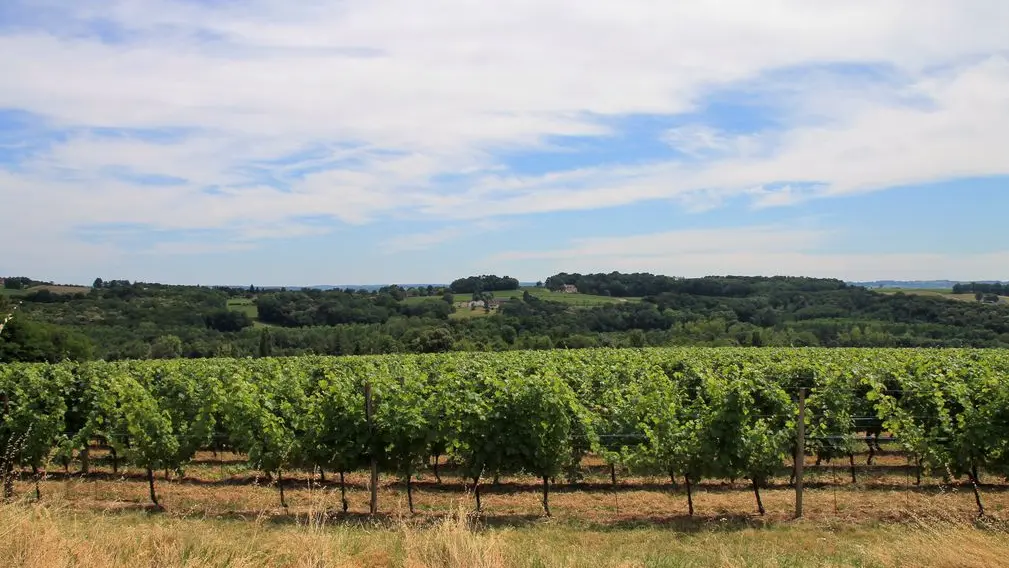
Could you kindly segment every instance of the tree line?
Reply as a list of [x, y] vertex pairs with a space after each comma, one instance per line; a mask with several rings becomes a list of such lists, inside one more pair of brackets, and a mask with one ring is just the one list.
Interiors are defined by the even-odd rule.
[[[553, 300], [533, 288], [519, 296], [499, 299], [500, 307], [489, 314], [457, 313], [456, 302], [470, 299], [473, 295], [454, 295], [448, 288], [391, 286], [370, 290], [294, 290], [255, 288], [220, 288], [113, 282], [74, 295], [42, 290], [16, 296], [22, 307], [0, 338], [0, 361], [112, 360], [158, 358], [242, 357], [259, 355], [264, 345], [275, 355], [360, 355], [454, 351], [496, 351], [604, 347], [723, 346], [922, 347], [1009, 347], [1009, 307], [911, 294], [884, 294], [832, 280], [798, 278], [721, 277], [659, 280], [645, 274], [640, 282], [666, 281], [672, 289], [655, 286], [652, 294], [581, 307]], [[634, 275], [606, 275], [639, 293]], [[0, 295], [0, 312], [16, 300]]]
[[991, 294], [996, 296], [1009, 295], [1009, 283], [996, 282], [992, 283], [986, 283], [972, 282], [970, 283], [958, 283], [954, 285], [952, 290], [954, 294], [970, 294], [970, 293], [987, 295]]
[[495, 275], [483, 275], [479, 276], [472, 276], [455, 280], [450, 284], [449, 289], [453, 294], [474, 294], [482, 292], [491, 292], [498, 291], [519, 290], [520, 284], [518, 280], [509, 276], [499, 277]]

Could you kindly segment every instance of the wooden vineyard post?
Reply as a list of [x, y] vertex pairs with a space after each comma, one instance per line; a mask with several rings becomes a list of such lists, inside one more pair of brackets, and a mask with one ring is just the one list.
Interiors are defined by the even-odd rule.
[[[14, 460], [15, 454], [14, 445], [15, 441], [12, 433], [10, 437], [0, 448], [3, 453], [0, 457], [0, 477], [2, 477], [3, 495], [3, 501], [7, 501], [14, 497]], [[2, 401], [3, 407], [0, 413], [0, 419], [4, 419], [9, 412], [9, 397], [6, 391], [2, 396]]]
[[373, 415], [372, 392], [370, 383], [366, 383], [364, 388], [366, 411], [366, 418], [369, 432], [369, 436], [372, 440], [372, 446], [369, 451], [371, 455], [370, 510], [370, 515], [376, 515], [378, 507], [378, 467], [377, 458], [374, 452], [373, 434], [374, 436]]
[[803, 514], [803, 474], [805, 454], [805, 426], [804, 422], [805, 414], [805, 406], [806, 388], [800, 388], [799, 393], [798, 409], [797, 438], [796, 450], [794, 462], [795, 480], [795, 519], [801, 518]]

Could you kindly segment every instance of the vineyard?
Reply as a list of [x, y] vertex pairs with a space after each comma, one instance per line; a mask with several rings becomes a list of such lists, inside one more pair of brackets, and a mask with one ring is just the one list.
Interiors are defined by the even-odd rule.
[[867, 451], [870, 464], [884, 443], [896, 447], [918, 484], [924, 476], [970, 485], [979, 514], [984, 514], [981, 475], [1003, 477], [1009, 467], [1009, 353], [986, 350], [786, 349], [673, 349], [587, 350], [465, 354], [184, 360], [0, 365], [0, 464], [6, 498], [12, 497], [16, 478], [34, 479], [36, 498], [43, 499], [39, 483], [49, 469], [67, 468], [73, 459], [85, 472], [98, 457], [115, 472], [130, 466], [144, 471], [152, 504], [159, 506], [158, 474], [184, 476], [198, 454], [233, 452], [277, 485], [279, 503], [286, 508], [284, 475], [329, 475], [339, 480], [344, 512], [348, 509], [345, 478], [367, 471], [372, 515], [380, 509], [376, 487], [379, 474], [396, 476], [405, 486], [409, 509], [414, 510], [412, 482], [421, 473], [440, 479], [448, 470], [465, 481], [480, 511], [482, 486], [501, 476], [534, 476], [543, 513], [550, 516], [551, 488], [580, 482], [591, 459], [605, 467], [614, 486], [620, 474], [660, 476], [685, 497], [690, 515], [694, 514], [693, 491], [704, 480], [746, 481], [752, 493], [754, 511], [765, 514], [761, 492], [774, 477], [803, 478], [793, 459], [798, 447], [815, 462], [848, 461], [855, 476], [855, 456]]

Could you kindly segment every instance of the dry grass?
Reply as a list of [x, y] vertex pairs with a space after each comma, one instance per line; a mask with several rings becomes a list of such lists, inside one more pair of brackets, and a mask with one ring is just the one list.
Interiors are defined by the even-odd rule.
[[0, 508], [0, 557], [7, 566], [266, 566], [541, 567], [596, 566], [646, 567], [679, 566], [1009, 566], [1009, 534], [998, 520], [1009, 506], [1009, 485], [990, 477], [982, 493], [991, 516], [984, 526], [975, 523], [973, 497], [969, 489], [945, 487], [927, 477], [917, 489], [902, 457], [891, 454], [879, 458], [880, 466], [869, 470], [859, 458], [859, 483], [851, 485], [846, 463], [834, 464], [838, 469], [808, 467], [804, 521], [791, 521], [794, 493], [783, 478], [761, 493], [769, 515], [757, 517], [752, 492], [744, 482], [708, 481], [695, 494], [696, 517], [687, 518], [684, 490], [672, 491], [667, 478], [621, 477], [617, 488], [608, 487], [608, 473], [597, 460], [587, 460], [586, 486], [556, 486], [551, 497], [552, 519], [543, 518], [538, 485], [530, 478], [506, 477], [496, 489], [488, 479], [484, 489], [484, 516], [472, 517], [472, 500], [459, 479], [445, 471], [442, 486], [425, 473], [414, 496], [419, 514], [409, 515], [402, 485], [392, 478], [382, 477], [379, 518], [368, 518], [365, 474], [349, 475], [351, 514], [340, 513], [340, 493], [331, 476], [324, 485], [294, 473], [286, 491], [290, 508], [279, 508], [277, 491], [233, 456], [200, 454], [183, 479], [158, 480], [158, 492], [167, 512], [150, 512], [142, 472], [134, 469], [112, 475], [96, 449], [90, 476], [55, 477], [42, 482], [43, 504], [33, 503], [33, 485], [28, 478], [17, 483], [19, 502]]
[[773, 567], [792, 566], [871, 566], [977, 568], [1009, 565], [1009, 533], [997, 526], [977, 526], [952, 520], [926, 520], [872, 527], [838, 527], [807, 522], [777, 524], [766, 528], [737, 529], [715, 526], [692, 532], [678, 532], [655, 527], [629, 530], [594, 530], [554, 522], [532, 527], [496, 529], [477, 528], [464, 514], [451, 515], [431, 526], [401, 520], [387, 527], [331, 525], [306, 518], [297, 523], [277, 525], [264, 520], [242, 523], [208, 519], [183, 519], [139, 513], [116, 515], [72, 512], [51, 506], [0, 506], [0, 555], [5, 565], [32, 568], [67, 566], [109, 568], [155, 566], [166, 568], [226, 566], [317, 567], [506, 568], [612, 566], [629, 568], [675, 566]]

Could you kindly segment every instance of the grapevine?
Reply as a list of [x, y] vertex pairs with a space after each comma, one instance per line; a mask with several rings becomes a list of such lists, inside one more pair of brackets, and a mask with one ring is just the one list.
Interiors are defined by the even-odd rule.
[[[112, 450], [113, 469], [122, 461], [146, 471], [151, 501], [160, 507], [154, 472], [182, 475], [199, 450], [220, 448], [222, 441], [277, 483], [284, 507], [284, 471], [328, 471], [340, 476], [343, 510], [348, 511], [343, 475], [372, 463], [405, 481], [410, 509], [414, 510], [414, 481], [431, 459], [452, 461], [474, 491], [478, 511], [482, 509], [480, 485], [485, 476], [527, 474], [541, 480], [543, 513], [550, 515], [550, 487], [562, 473], [569, 483], [579, 481], [583, 456], [596, 454], [609, 466], [614, 485], [618, 467], [667, 475], [675, 492], [684, 480], [688, 514], [694, 514], [693, 489], [704, 479], [749, 480], [759, 514], [766, 512], [760, 493], [770, 479], [784, 471], [795, 448], [797, 389], [806, 388], [808, 449], [819, 461], [848, 457], [854, 478], [854, 454], [860, 433], [889, 432], [921, 471], [966, 479], [974, 491], [979, 514], [983, 514], [981, 475], [1009, 473], [1009, 387], [1002, 378], [1009, 372], [1009, 355], [1001, 351], [961, 350], [668, 348], [403, 355], [107, 362], [0, 365], [0, 467], [8, 497], [20, 467], [38, 474], [53, 456], [67, 464], [76, 451], [83, 461], [96, 441]], [[374, 409], [370, 425], [365, 412], [364, 385], [370, 385]], [[880, 448], [870, 441], [870, 456]]]

